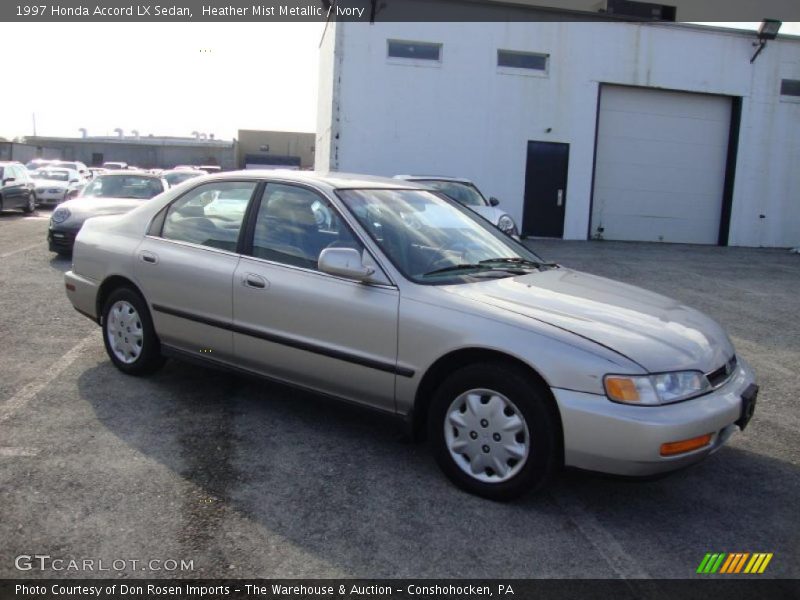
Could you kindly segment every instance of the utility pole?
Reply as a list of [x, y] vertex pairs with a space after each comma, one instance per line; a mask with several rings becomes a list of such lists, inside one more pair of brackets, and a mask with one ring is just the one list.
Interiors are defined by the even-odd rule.
[[35, 111], [34, 113], [32, 113], [33, 130], [33, 134], [34, 138], [37, 134], [36, 131], [36, 120]]

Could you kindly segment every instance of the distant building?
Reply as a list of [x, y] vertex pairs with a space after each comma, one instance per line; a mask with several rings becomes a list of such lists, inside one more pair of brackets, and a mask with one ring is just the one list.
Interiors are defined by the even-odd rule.
[[26, 143], [30, 145], [54, 148], [60, 151], [62, 160], [77, 160], [89, 165], [100, 165], [104, 162], [118, 161], [144, 168], [170, 168], [180, 164], [201, 165], [219, 165], [225, 170], [235, 169], [235, 141], [212, 139], [201, 139], [201, 137], [129, 136], [92, 136], [72, 138], [62, 137], [30, 136], [26, 138]]
[[[748, 246], [797, 246], [800, 242], [800, 38], [780, 35], [753, 61], [755, 33], [677, 23], [599, 21], [597, 16], [567, 14], [555, 23], [525, 19], [521, 12], [516, 20], [469, 23], [420, 22], [328, 23], [321, 46], [316, 168], [383, 175], [410, 174], [461, 176], [473, 179], [487, 195], [496, 196], [521, 227], [522, 235], [577, 239], [592, 238]], [[501, 10], [497, 4], [451, 0], [425, 0], [428, 9]], [[387, 20], [396, 3], [388, 3]]]
[[249, 168], [286, 168], [309, 169], [313, 168], [315, 159], [315, 133], [251, 130], [238, 130], [237, 157], [237, 166], [242, 169]]
[[15, 142], [0, 141], [0, 161], [17, 161], [26, 163], [35, 158], [54, 159], [61, 159], [61, 153], [59, 149]]

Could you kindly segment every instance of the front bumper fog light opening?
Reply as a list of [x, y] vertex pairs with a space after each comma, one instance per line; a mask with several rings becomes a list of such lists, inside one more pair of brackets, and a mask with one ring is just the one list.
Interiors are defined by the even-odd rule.
[[660, 455], [664, 457], [674, 456], [687, 453], [707, 446], [711, 443], [713, 435], [711, 432], [694, 438], [672, 442], [662, 444], [660, 448]]

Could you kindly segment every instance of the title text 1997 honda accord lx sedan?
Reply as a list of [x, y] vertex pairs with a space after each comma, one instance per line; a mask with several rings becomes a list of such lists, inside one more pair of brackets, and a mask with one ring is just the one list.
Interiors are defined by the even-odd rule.
[[653, 474], [682, 467], [712, 453], [751, 418], [757, 391], [752, 370], [736, 353], [726, 333], [709, 317], [660, 295], [548, 263], [455, 201], [409, 182], [336, 174], [246, 171], [215, 176], [165, 192], [127, 214], [89, 219], [76, 238], [73, 270], [65, 275], [67, 294], [76, 309], [101, 324], [109, 357], [122, 372], [137, 375], [158, 369], [166, 355], [191, 358], [285, 382], [398, 415], [428, 437], [440, 467], [459, 486], [486, 497], [505, 500], [544, 483], [562, 464], [610, 473], [636, 475]]

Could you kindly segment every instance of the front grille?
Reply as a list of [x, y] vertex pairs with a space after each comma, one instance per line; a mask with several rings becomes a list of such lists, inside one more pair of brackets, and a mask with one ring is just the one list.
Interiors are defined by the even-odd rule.
[[737, 358], [734, 354], [729, 361], [719, 368], [705, 375], [706, 376], [710, 384], [715, 388], [719, 387], [728, 381], [735, 371], [737, 364]]

